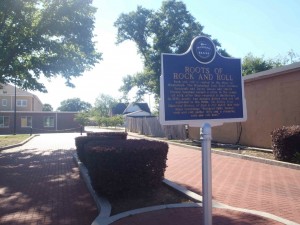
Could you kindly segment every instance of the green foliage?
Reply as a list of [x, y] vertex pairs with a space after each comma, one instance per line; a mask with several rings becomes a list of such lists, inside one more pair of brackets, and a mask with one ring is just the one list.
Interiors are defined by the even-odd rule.
[[101, 126], [103, 127], [107, 127], [111, 126], [114, 127], [119, 126], [123, 126], [124, 122], [124, 120], [122, 116], [115, 116], [111, 117], [97, 117], [96, 122], [97, 120], [97, 124], [100, 128]]
[[76, 151], [79, 159], [82, 163], [86, 164], [86, 158], [85, 145], [88, 145], [89, 143], [89, 146], [97, 144], [98, 146], [99, 142], [110, 140], [126, 140], [127, 136], [127, 133], [123, 132], [89, 132], [88, 131], [87, 136], [80, 136], [75, 138]]
[[42, 111], [53, 111], [53, 107], [49, 104], [45, 103], [47, 104], [43, 104], [43, 108]]
[[243, 76], [256, 73], [267, 70], [271, 69], [290, 64], [295, 62], [300, 61], [299, 55], [297, 54], [292, 50], [290, 50], [287, 55], [288, 56], [282, 57], [279, 56], [271, 59], [265, 59], [263, 56], [261, 57], [252, 56], [254, 55], [252, 53], [248, 53], [243, 59], [242, 70], [242, 74]]
[[300, 151], [298, 152], [297, 152], [294, 154], [293, 161], [298, 164], [300, 164]]
[[50, 0], [2, 0], [0, 6], [0, 83], [14, 83], [21, 88], [41, 91], [46, 92], [45, 86], [38, 81], [41, 75], [50, 78], [59, 75], [65, 78], [67, 86], [74, 86], [71, 82], [72, 77], [76, 77], [82, 75], [84, 71], [92, 68], [101, 58], [101, 54], [96, 52], [95, 45], [93, 41], [94, 17], [96, 10], [92, 5], [92, 1], [88, 0], [68, 0], [64, 1]]
[[114, 117], [110, 117], [110, 126], [115, 127], [119, 126], [123, 126], [124, 122], [124, 120], [123, 116], [112, 116]]
[[69, 111], [76, 112], [87, 111], [91, 109], [92, 107], [92, 105], [90, 103], [82, 101], [78, 98], [71, 98], [73, 99], [68, 99], [61, 102], [60, 105], [57, 110], [62, 111]]
[[[123, 85], [120, 89], [123, 93], [126, 96], [133, 87], [138, 87], [137, 100], [146, 93], [154, 93], [156, 97], [159, 97], [160, 92], [159, 87], [159, 78], [161, 74], [161, 53], [184, 53], [188, 49], [191, 42], [194, 37], [201, 35], [210, 36], [202, 32], [203, 26], [195, 20], [195, 18], [188, 12], [184, 3], [180, 1], [171, 0], [169, 1], [163, 1], [161, 8], [156, 11], [146, 9], [140, 6], [138, 6], [136, 11], [130, 12], [126, 14], [121, 14], [114, 25], [118, 28], [117, 44], [127, 40], [135, 41], [139, 52], [144, 60], [144, 72], [126, 76], [123, 80]], [[228, 56], [225, 50], [220, 49], [220, 43], [216, 40], [214, 40], [215, 45], [224, 56]]]
[[273, 152], [276, 160], [284, 161], [289, 162], [295, 162], [299, 161], [300, 147], [300, 127], [299, 125], [297, 126], [284, 127], [276, 129], [271, 133], [272, 137], [272, 142]]
[[250, 74], [253, 74], [258, 72], [267, 70], [273, 68], [273, 64], [271, 60], [266, 60], [262, 57], [254, 57], [252, 53], [249, 53], [243, 58], [242, 71], [243, 76]]
[[110, 109], [118, 103], [118, 101], [109, 95], [104, 94], [100, 94], [98, 98], [97, 98], [95, 102], [95, 106], [93, 110], [93, 112], [94, 116], [99, 117], [108, 117], [110, 112]]
[[81, 112], [77, 114], [76, 114], [74, 119], [76, 122], [82, 126], [83, 126], [87, 125], [90, 121], [90, 117], [89, 112]]
[[19, 144], [24, 141], [30, 137], [30, 135], [26, 134], [18, 134], [14, 135], [6, 135], [0, 136], [0, 148], [13, 145]]

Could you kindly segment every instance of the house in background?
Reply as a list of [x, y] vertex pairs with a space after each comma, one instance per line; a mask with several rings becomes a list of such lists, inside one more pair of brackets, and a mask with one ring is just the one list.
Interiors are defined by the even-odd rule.
[[130, 103], [125, 110], [124, 109], [123, 115], [127, 117], [143, 117], [152, 116], [151, 113], [150, 109], [147, 103]]
[[0, 84], [0, 134], [12, 134], [15, 130], [17, 134], [18, 133], [38, 133], [61, 132], [69, 132], [80, 131], [80, 126], [74, 119], [77, 112], [56, 112], [42, 111], [43, 107], [43, 104], [37, 96], [26, 91], [16, 88], [16, 115], [15, 112], [15, 87], [11, 85], [7, 84]]
[[119, 103], [117, 104], [113, 107], [110, 109], [109, 116], [123, 115], [123, 113], [127, 107], [128, 105], [128, 103]]
[[[35, 95], [23, 90], [16, 88], [16, 110], [19, 111], [42, 111], [43, 105], [39, 98]], [[14, 111], [15, 103], [15, 87], [9, 84], [0, 84], [0, 111]]]

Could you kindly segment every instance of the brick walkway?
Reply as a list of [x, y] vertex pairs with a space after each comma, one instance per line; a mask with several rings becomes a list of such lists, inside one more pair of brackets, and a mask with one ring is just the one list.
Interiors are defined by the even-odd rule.
[[[300, 170], [291, 169], [247, 160], [230, 157], [216, 154], [212, 154], [212, 194], [214, 199], [222, 203], [241, 208], [257, 210], [270, 213], [275, 215], [295, 222], [300, 223]], [[168, 154], [168, 167], [165, 174], [166, 178], [188, 188], [189, 189], [201, 194], [202, 184], [201, 151], [191, 149], [174, 145], [170, 145], [170, 150]]]
[[[79, 134], [44, 134], [33, 139], [22, 147], [5, 150], [0, 153], [0, 225], [42, 225], [55, 224], [90, 225], [98, 214], [96, 207], [85, 185], [79, 175], [77, 167], [74, 163], [72, 157], [74, 145], [74, 138]], [[295, 222], [300, 223], [300, 171], [241, 159], [212, 154], [213, 198], [218, 201], [236, 207], [259, 210], [273, 214]], [[189, 148], [170, 145], [166, 178], [201, 194], [201, 152]], [[114, 225], [202, 225], [202, 208], [175, 208], [155, 211], [126, 217], [110, 224]], [[230, 210], [213, 208], [213, 224], [264, 224], [273, 225], [281, 223], [262, 217]]]
[[[168, 209], [156, 211], [130, 216], [110, 224], [112, 225], [204, 225], [203, 223], [202, 212], [203, 214], [202, 208], [172, 208]], [[212, 214], [213, 212], [213, 225], [281, 225], [283, 224], [272, 220], [261, 217], [229, 210], [219, 209], [214, 208]]]
[[0, 152], [0, 225], [90, 225], [98, 214], [97, 209], [83, 181], [80, 177], [78, 169], [73, 160], [72, 156], [74, 151], [69, 148], [74, 146], [74, 137], [79, 134], [45, 134], [34, 138], [21, 147], [11, 149]]

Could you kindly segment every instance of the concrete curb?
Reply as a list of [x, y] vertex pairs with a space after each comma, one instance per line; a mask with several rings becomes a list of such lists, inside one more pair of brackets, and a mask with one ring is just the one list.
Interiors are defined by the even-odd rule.
[[12, 148], [19, 147], [25, 144], [33, 138], [40, 135], [36, 134], [34, 134], [32, 135], [28, 138], [20, 143], [13, 145], [5, 146], [0, 148], [0, 151]]
[[[291, 163], [274, 160], [266, 159], [252, 156], [244, 155], [236, 153], [229, 152], [218, 150], [214, 150], [212, 147], [211, 152], [217, 154], [231, 157], [240, 158], [242, 159], [254, 161], [271, 165], [284, 167], [287, 168], [298, 170], [300, 170], [300, 165]], [[201, 152], [201, 148], [180, 143], [176, 143], [158, 138], [154, 138], [136, 134], [131, 132], [128, 132], [128, 135], [134, 137], [143, 138], [152, 140], [156, 140], [166, 142], [169, 144], [174, 145], [180, 146], [188, 148], [199, 151], [200, 150]]]
[[84, 181], [96, 204], [99, 214], [97, 217], [98, 218], [105, 218], [110, 216], [111, 212], [111, 205], [107, 199], [98, 195], [94, 190], [91, 184], [91, 182], [90, 177], [89, 177], [87, 168], [84, 165], [78, 158], [77, 154], [76, 152], [73, 156], [73, 158], [75, 162], [78, 166], [80, 171], [81, 176], [83, 177]]
[[147, 212], [163, 209], [171, 208], [186, 207], [200, 207], [203, 205], [200, 203], [186, 203], [170, 204], [154, 206], [137, 209], [132, 210], [120, 213], [113, 216], [110, 216], [111, 212], [111, 205], [107, 199], [98, 195], [97, 194], [94, 190], [91, 184], [91, 181], [89, 177], [88, 172], [85, 166], [80, 161], [76, 153], [72, 156], [75, 162], [78, 166], [80, 171], [81, 176], [83, 177], [84, 181], [96, 204], [99, 214], [93, 222], [92, 225], [107, 225], [115, 221], [128, 216], [137, 214]]
[[294, 164], [286, 162], [279, 161], [268, 159], [261, 158], [253, 156], [249, 156], [236, 153], [228, 152], [217, 150], [212, 149], [212, 152], [216, 154], [233, 157], [237, 158], [241, 158], [242, 159], [254, 161], [271, 165], [284, 167], [287, 168], [298, 170], [300, 170], [300, 165], [296, 164]]
[[91, 224], [93, 225], [108, 225], [116, 221], [129, 216], [133, 216], [139, 214], [149, 212], [166, 209], [173, 208], [189, 208], [202, 207], [202, 204], [200, 203], [177, 203], [179, 204], [175, 204], [161, 205], [148, 207], [137, 209], [132, 210], [120, 213], [113, 216], [107, 218], [97, 219]]
[[[213, 200], [212, 203], [212, 207], [216, 208], [225, 209], [242, 212], [251, 214], [263, 217], [286, 224], [293, 225], [299, 225], [299, 224], [294, 222], [275, 215], [273, 214], [261, 211], [253, 210], [242, 208], [235, 207], [224, 204]], [[166, 179], [165, 178], [164, 183], [165, 183], [178, 191], [188, 196], [188, 197], [198, 201], [202, 201], [202, 196], [189, 190], [173, 182]]]

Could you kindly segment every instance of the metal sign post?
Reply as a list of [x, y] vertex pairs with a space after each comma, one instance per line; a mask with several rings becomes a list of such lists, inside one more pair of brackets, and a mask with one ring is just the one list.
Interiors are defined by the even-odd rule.
[[211, 126], [209, 123], [205, 123], [202, 127], [202, 180], [203, 202], [203, 224], [208, 225], [212, 225], [212, 181], [211, 162], [211, 141], [212, 137], [211, 132]]
[[241, 59], [228, 57], [224, 57], [218, 53], [213, 41], [209, 37], [199, 36], [192, 40], [190, 47], [184, 54], [178, 54], [162, 53], [162, 74], [160, 78], [160, 123], [163, 125], [187, 125], [193, 127], [202, 127], [202, 169], [203, 213], [204, 225], [212, 225], [212, 182], [211, 159], [211, 127], [221, 125], [227, 122], [241, 122], [245, 121], [247, 117], [244, 93], [244, 85], [241, 72]]

